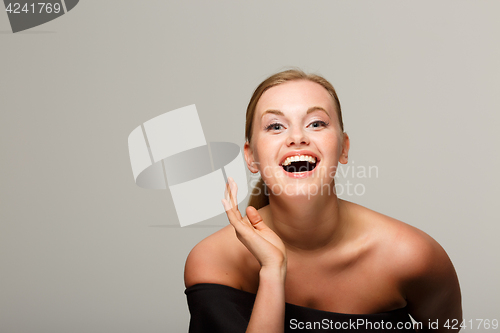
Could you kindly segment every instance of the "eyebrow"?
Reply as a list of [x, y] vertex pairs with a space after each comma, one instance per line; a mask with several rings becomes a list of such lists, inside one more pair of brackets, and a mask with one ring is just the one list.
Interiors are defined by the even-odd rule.
[[[326, 113], [329, 118], [330, 118], [330, 116], [327, 111], [323, 108], [318, 106], [313, 106], [308, 109], [306, 113], [307, 114], [311, 113], [315, 111], [322, 111]], [[268, 113], [277, 115], [281, 116], [285, 116], [283, 112], [279, 110], [269, 109], [264, 112], [261, 118], [266, 114]]]

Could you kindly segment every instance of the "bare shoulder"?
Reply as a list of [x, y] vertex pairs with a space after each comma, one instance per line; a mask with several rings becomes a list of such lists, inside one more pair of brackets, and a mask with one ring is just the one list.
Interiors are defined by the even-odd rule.
[[233, 286], [231, 267], [231, 252], [226, 249], [231, 246], [232, 238], [231, 231], [234, 235], [234, 230], [230, 230], [233, 226], [229, 225], [209, 236], [198, 243], [190, 252], [186, 260], [184, 275], [185, 284], [186, 288], [199, 283], [215, 283]]
[[426, 233], [419, 229], [401, 221], [358, 205], [352, 204], [360, 217], [365, 230], [371, 235], [378, 252], [383, 260], [387, 260], [390, 265], [389, 269], [393, 270], [394, 276], [399, 276], [401, 280], [410, 280], [431, 274], [435, 275], [441, 273], [446, 274], [446, 270], [453, 269], [450, 259], [439, 243]]
[[428, 320], [438, 320], [444, 322], [448, 319], [457, 319], [459, 323], [462, 319], [461, 296], [459, 282], [454, 266], [444, 249], [431, 236], [416, 228], [403, 222], [355, 204], [351, 204], [350, 209], [354, 211], [364, 233], [369, 235], [375, 255], [375, 265], [381, 267], [386, 277], [397, 287], [407, 303], [408, 309], [413, 318], [421, 322], [428, 322]]
[[232, 226], [228, 225], [199, 242], [191, 251], [186, 260], [184, 275], [184, 279], [186, 288], [199, 283], [212, 283], [225, 285], [239, 289], [248, 289], [244, 282], [248, 279], [244, 276], [249, 274], [249, 269], [259, 264], [251, 254], [238, 239]]

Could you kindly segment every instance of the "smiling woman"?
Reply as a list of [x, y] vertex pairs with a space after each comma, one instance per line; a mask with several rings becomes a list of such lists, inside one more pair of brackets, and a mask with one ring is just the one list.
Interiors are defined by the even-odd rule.
[[[306, 82], [315, 83], [323, 87], [324, 89], [330, 96], [328, 105], [333, 103], [334, 113], [341, 131], [344, 131], [340, 102], [334, 87], [325, 79], [319, 75], [311, 74], [307, 74], [299, 70], [288, 70], [271, 76], [259, 85], [252, 96], [247, 109], [245, 134], [247, 143], [252, 141], [254, 123], [254, 119], [257, 107], [262, 95], [271, 88], [285, 83], [305, 80]], [[264, 181], [260, 179], [253, 191], [248, 205], [259, 209], [269, 204], [266, 185]], [[330, 125], [331, 118], [329, 113], [321, 106], [315, 105], [307, 109], [306, 115], [318, 111], [324, 111], [328, 116], [328, 121], [319, 120], [313, 125], [318, 125], [318, 127], [325, 127]], [[283, 111], [270, 109], [265, 111], [263, 115], [268, 114], [275, 114], [277, 120], [279, 116], [284, 117]], [[280, 122], [276, 122], [269, 125], [265, 130], [278, 130], [283, 126]], [[296, 165], [295, 171], [301, 171], [302, 165]], [[309, 165], [307, 165], [308, 169], [309, 172]]]
[[[447, 321], [462, 320], [460, 288], [454, 268], [446, 253], [438, 243], [425, 233], [402, 222], [337, 197], [334, 177], [339, 163], [346, 164], [350, 147], [349, 136], [344, 132], [339, 100], [332, 85], [320, 76], [306, 74], [299, 70], [290, 70], [270, 76], [254, 92], [247, 110], [245, 157], [250, 172], [261, 174], [261, 180], [253, 192], [244, 218], [237, 208], [237, 186], [230, 178], [223, 202], [230, 224], [202, 241], [190, 252], [185, 267], [186, 293], [191, 314], [190, 332], [289, 332], [303, 329], [309, 332], [322, 332], [326, 330], [397, 331], [429, 330], [428, 324], [437, 322], [432, 331], [443, 331]], [[409, 313], [418, 322], [413, 325]]]

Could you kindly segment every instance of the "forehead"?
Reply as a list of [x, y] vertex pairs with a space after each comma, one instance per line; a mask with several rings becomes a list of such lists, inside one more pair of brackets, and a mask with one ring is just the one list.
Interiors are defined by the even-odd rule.
[[298, 80], [284, 83], [271, 88], [265, 91], [257, 103], [256, 110], [257, 115], [261, 115], [268, 109], [279, 110], [286, 114], [289, 112], [305, 112], [311, 107], [316, 106], [324, 108], [331, 116], [335, 112], [335, 108], [333, 98], [325, 88], [319, 84], [308, 80]]

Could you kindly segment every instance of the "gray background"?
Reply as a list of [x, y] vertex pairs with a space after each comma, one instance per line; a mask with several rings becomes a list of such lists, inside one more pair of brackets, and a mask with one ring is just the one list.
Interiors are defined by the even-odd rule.
[[248, 2], [96, 1], [86, 0], [58, 19], [20, 34], [11, 34], [6, 12], [0, 12], [0, 152], [1, 156], [0, 239], [0, 332], [186, 332], [189, 318], [183, 287], [184, 259], [195, 244], [228, 222], [222, 215], [203, 223], [218, 226], [179, 227], [169, 191], [142, 190], [133, 183], [126, 138], [135, 127], [159, 114], [195, 103], [208, 141], [230, 141], [243, 146], [245, 107], [255, 86], [265, 77], [290, 65], [325, 75], [336, 87], [342, 104], [346, 129], [351, 138], [351, 164], [379, 167], [379, 178], [356, 179], [366, 187], [364, 196], [343, 197], [421, 228], [443, 245], [454, 263], [461, 283], [465, 319], [500, 319], [499, 223], [497, 204], [500, 194], [499, 157], [500, 93], [500, 1], [256, 1]]

